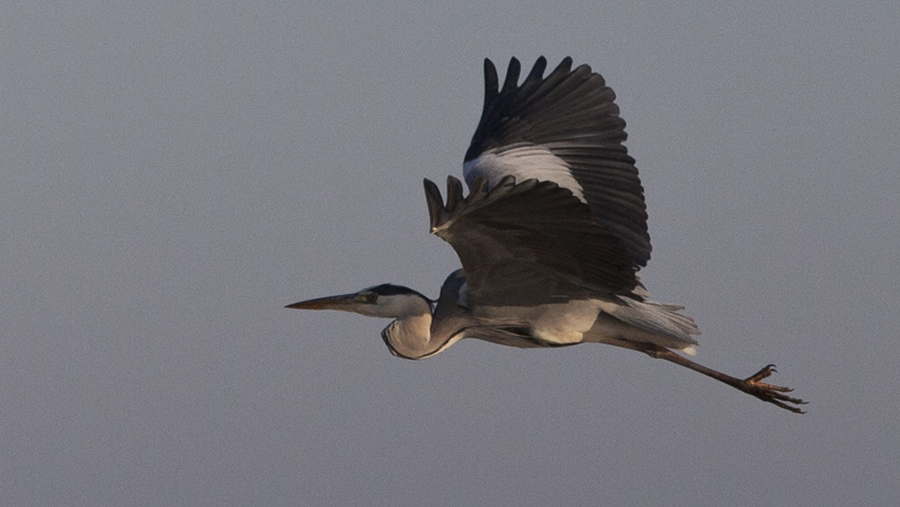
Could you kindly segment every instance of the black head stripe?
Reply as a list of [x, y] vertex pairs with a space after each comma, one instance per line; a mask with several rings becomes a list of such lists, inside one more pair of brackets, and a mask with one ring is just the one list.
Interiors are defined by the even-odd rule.
[[426, 300], [429, 300], [425, 296], [418, 292], [407, 287], [389, 284], [383, 284], [366, 289], [366, 291], [374, 293], [382, 296], [405, 295], [417, 295]]

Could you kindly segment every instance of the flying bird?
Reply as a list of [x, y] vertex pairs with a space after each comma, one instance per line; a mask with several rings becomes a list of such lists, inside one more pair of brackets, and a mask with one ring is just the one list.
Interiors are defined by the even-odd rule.
[[286, 306], [295, 309], [347, 311], [368, 316], [394, 319], [381, 334], [392, 355], [409, 359], [424, 359], [438, 354], [465, 337], [516, 347], [561, 347], [587, 342], [608, 344], [640, 352], [690, 368], [779, 407], [801, 414], [804, 401], [786, 394], [792, 389], [762, 382], [776, 371], [772, 364], [743, 380], [700, 365], [677, 352], [694, 356], [699, 330], [692, 318], [682, 313], [683, 306], [654, 302], [637, 273], [649, 261], [651, 249], [643, 190], [634, 161], [623, 144], [627, 136], [613, 90], [586, 64], [572, 69], [572, 58], [566, 58], [544, 78], [547, 61], [541, 56], [520, 85], [520, 61], [512, 58], [501, 88], [496, 68], [488, 58], [484, 61], [485, 91], [482, 115], [464, 159], [463, 172], [469, 191], [465, 197], [461, 181], [449, 175], [445, 200], [436, 184], [425, 178], [424, 183], [431, 232], [452, 245], [463, 266], [447, 276], [436, 301], [410, 288], [388, 284], [373, 286], [354, 293], [302, 301]]

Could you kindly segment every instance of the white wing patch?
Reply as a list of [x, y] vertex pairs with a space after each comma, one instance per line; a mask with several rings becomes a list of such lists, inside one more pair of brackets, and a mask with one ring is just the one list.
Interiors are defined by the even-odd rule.
[[488, 180], [488, 188], [491, 188], [504, 177], [510, 175], [514, 176], [517, 182], [533, 179], [555, 182], [561, 187], [571, 190], [574, 195], [584, 202], [583, 189], [572, 175], [569, 167], [563, 159], [555, 155], [547, 147], [526, 143], [518, 143], [486, 151], [477, 158], [464, 163], [464, 177], [470, 189], [478, 176], [485, 176]]

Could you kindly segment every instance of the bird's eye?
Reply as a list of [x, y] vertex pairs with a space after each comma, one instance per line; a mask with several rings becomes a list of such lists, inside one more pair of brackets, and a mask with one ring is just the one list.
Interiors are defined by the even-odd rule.
[[365, 301], [368, 303], [374, 303], [378, 300], [378, 295], [374, 293], [369, 293], [365, 295]]

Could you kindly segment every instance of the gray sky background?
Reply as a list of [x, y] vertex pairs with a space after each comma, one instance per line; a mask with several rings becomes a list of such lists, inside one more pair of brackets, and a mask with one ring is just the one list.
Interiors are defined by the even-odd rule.
[[[900, 462], [900, 289], [900, 4], [893, 2], [629, 2], [616, 2], [148, 2], [3, 2], [0, 18], [0, 506], [483, 505], [897, 505]], [[660, 301], [684, 304], [703, 330], [698, 358], [704, 364], [743, 377], [772, 361], [780, 370], [775, 379], [811, 402], [807, 416], [792, 415], [682, 368], [613, 347], [586, 345], [558, 350], [522, 350], [466, 341], [423, 363], [392, 358], [378, 335], [387, 322], [341, 313], [285, 311], [285, 304], [389, 281], [433, 295], [458, 262], [450, 246], [429, 234], [421, 179], [460, 175], [462, 158], [481, 111], [483, 57], [490, 57], [504, 70], [511, 55], [528, 67], [543, 53], [553, 66], [567, 54], [601, 72], [617, 93], [646, 191], [655, 254], [643, 278]]]

